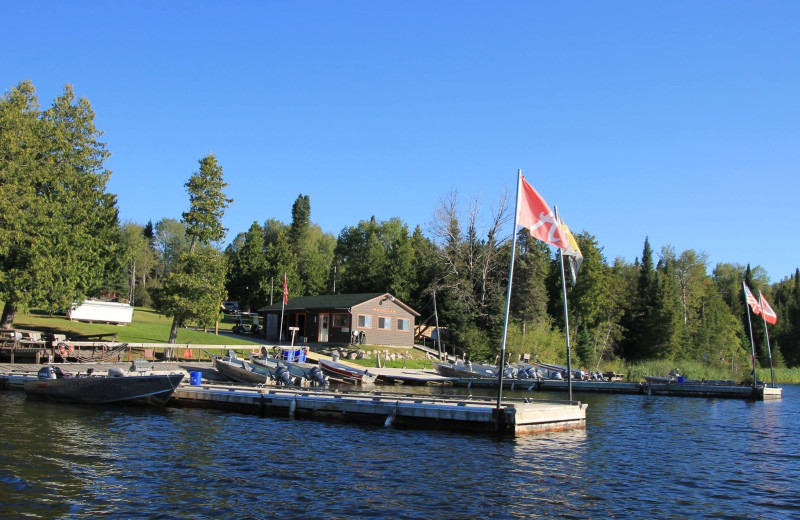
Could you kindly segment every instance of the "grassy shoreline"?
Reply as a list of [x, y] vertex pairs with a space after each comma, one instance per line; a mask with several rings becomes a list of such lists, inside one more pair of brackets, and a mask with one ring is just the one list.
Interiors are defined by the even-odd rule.
[[[62, 316], [51, 316], [35, 312], [16, 315], [13, 326], [18, 329], [26, 329], [72, 335], [115, 334], [119, 343], [168, 343], [172, 319], [157, 313], [152, 309], [136, 306], [132, 324], [122, 325], [99, 323], [89, 323], [72, 321]], [[178, 330], [177, 344], [234, 345], [246, 345], [263, 343], [258, 338], [228, 334], [214, 334], [213, 330], [206, 332], [196, 329], [182, 328]], [[236, 321], [235, 316], [225, 315], [219, 325], [219, 332], [230, 332]]]
[[[41, 312], [21, 313], [16, 316], [14, 323], [15, 328], [75, 335], [106, 334], [116, 334], [118, 343], [167, 343], [172, 320], [168, 317], [158, 314], [151, 308], [135, 307], [133, 323], [126, 325], [74, 322], [62, 316], [49, 316]], [[644, 381], [644, 376], [664, 376], [676, 367], [686, 379], [712, 380], [732, 380], [738, 382], [752, 382], [752, 366], [743, 362], [738, 365], [730, 366], [711, 362], [688, 360], [653, 360], [631, 363], [618, 360], [601, 363], [598, 369], [603, 372], [611, 371], [624, 374], [626, 381]], [[177, 344], [227, 345], [255, 345], [264, 343], [259, 338], [229, 334], [238, 317], [224, 314], [218, 330], [226, 334], [216, 334], [195, 329], [181, 328], [178, 332]], [[421, 353], [412, 359], [381, 362], [385, 366], [393, 368], [432, 369], [432, 362]], [[790, 368], [781, 367], [774, 369], [775, 382], [783, 384], [800, 384], [800, 367]], [[759, 380], [770, 382], [770, 368], [759, 367], [756, 372]], [[375, 367], [375, 358], [350, 361], [368, 367]], [[385, 347], [364, 345], [364, 350], [384, 350]]]

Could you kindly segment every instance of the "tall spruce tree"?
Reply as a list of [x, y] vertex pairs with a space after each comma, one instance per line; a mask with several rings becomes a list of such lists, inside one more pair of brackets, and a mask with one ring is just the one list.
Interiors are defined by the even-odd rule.
[[634, 300], [623, 319], [623, 324], [627, 331], [623, 343], [623, 350], [625, 357], [631, 360], [645, 359], [653, 355], [653, 343], [655, 339], [655, 334], [652, 328], [657, 322], [655, 304], [657, 289], [657, 283], [652, 250], [647, 236], [644, 243]]
[[227, 230], [222, 225], [222, 220], [225, 210], [232, 201], [224, 195], [223, 190], [228, 184], [224, 182], [222, 169], [219, 165], [214, 154], [210, 154], [199, 161], [200, 166], [199, 171], [192, 175], [185, 185], [190, 198], [190, 209], [182, 215], [182, 220], [187, 226], [186, 233], [190, 238], [190, 252], [192, 252], [198, 242], [202, 244], [213, 244], [222, 240], [225, 236]]
[[217, 163], [216, 156], [212, 154], [201, 159], [199, 171], [193, 174], [185, 185], [190, 198], [190, 209], [182, 215], [190, 242], [189, 251], [178, 256], [178, 268], [164, 279], [161, 287], [154, 289], [151, 293], [156, 310], [173, 318], [168, 343], [176, 343], [179, 326], [192, 318], [204, 327], [212, 325], [219, 315], [219, 310], [225, 294], [226, 263], [222, 255], [212, 244], [223, 239], [226, 231], [221, 222], [225, 208], [233, 201], [225, 196], [222, 190], [227, 186], [223, 179], [222, 169]]

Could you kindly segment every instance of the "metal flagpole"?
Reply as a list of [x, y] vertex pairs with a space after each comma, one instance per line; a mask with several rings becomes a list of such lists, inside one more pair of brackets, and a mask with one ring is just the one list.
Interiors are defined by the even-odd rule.
[[283, 343], [282, 342], [282, 331], [283, 331], [282, 327], [286, 297], [285, 298], [286, 277], [286, 273], [284, 273], [284, 283], [282, 287], [282, 295], [281, 299], [282, 303], [281, 317], [279, 331], [279, 344]]
[[769, 341], [767, 322], [764, 315], [763, 305], [762, 307], [762, 318], [764, 322], [765, 330], [765, 334], [768, 351], [770, 365], [771, 383], [771, 387], [775, 388], [774, 387], [774, 374], [772, 357], [771, 353], [771, 349]]
[[439, 327], [438, 317], [437, 306], [436, 302], [435, 289], [433, 289], [433, 296], [434, 312], [436, 331], [436, 339], [438, 354], [438, 361], [446, 361], [446, 359], [443, 359], [442, 353], [441, 340], [441, 333]]
[[500, 415], [499, 410], [501, 405], [501, 401], [503, 385], [503, 375], [505, 363], [505, 356], [508, 325], [511, 301], [511, 294], [515, 256], [517, 239], [518, 211], [520, 193], [521, 177], [522, 179], [521, 170], [519, 168], [518, 173], [517, 189], [514, 218], [513, 235], [511, 257], [509, 271], [507, 296], [501, 350], [501, 357], [498, 379], [498, 393], [497, 397], [498, 421], [500, 420]]
[[752, 355], [753, 373], [753, 389], [756, 390], [756, 359], [751, 320], [750, 314], [751, 310], [749, 303], [747, 301], [747, 290], [745, 282], [743, 280], [743, 287], [745, 299], [746, 309], [748, 320], [749, 329], [751, 342]]
[[[565, 326], [567, 353], [568, 391], [569, 401], [573, 401], [572, 386], [571, 353], [568, 312], [567, 295], [564, 268], [563, 253], [563, 249], [559, 248], [559, 255], [561, 275], [563, 295]], [[561, 226], [557, 206], [554, 206], [555, 219], [559, 227]]]

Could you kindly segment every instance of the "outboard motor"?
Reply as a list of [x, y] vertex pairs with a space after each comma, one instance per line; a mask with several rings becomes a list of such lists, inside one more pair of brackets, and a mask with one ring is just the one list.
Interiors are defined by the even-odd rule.
[[275, 373], [275, 377], [278, 383], [287, 386], [291, 386], [291, 377], [289, 371], [286, 367], [281, 365], [276, 369]]
[[323, 386], [323, 387], [328, 385], [328, 381], [325, 375], [322, 370], [318, 367], [314, 365], [309, 372], [310, 379], [312, 383], [319, 386]]
[[48, 366], [40, 368], [37, 374], [37, 378], [41, 380], [48, 379], [56, 379], [56, 375], [52, 368]]

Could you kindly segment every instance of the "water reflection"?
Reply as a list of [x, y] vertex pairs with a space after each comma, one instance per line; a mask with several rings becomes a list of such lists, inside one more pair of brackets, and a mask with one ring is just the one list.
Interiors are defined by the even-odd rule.
[[[151, 410], [62, 406], [24, 400], [20, 392], [0, 392], [0, 518], [20, 517], [20, 511], [34, 518], [230, 518], [312, 517], [327, 518], [527, 518], [534, 516], [613, 518], [678, 517], [777, 518], [795, 516], [800, 507], [796, 492], [800, 454], [796, 440], [799, 388], [788, 387], [780, 403], [751, 403], [734, 400], [607, 395], [576, 396], [589, 404], [586, 430], [500, 439], [483, 436], [409, 430], [251, 416], [194, 409]], [[430, 393], [459, 393], [454, 389], [423, 389]], [[564, 396], [533, 394], [538, 398]]]

